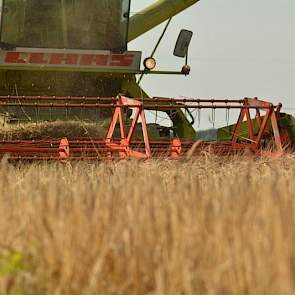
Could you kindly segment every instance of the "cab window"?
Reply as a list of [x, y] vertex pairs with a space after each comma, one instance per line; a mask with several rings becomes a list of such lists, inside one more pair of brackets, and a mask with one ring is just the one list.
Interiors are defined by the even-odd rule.
[[27, 0], [2, 0], [1, 27], [1, 41], [6, 43], [13, 44], [19, 47], [54, 48], [110, 50], [126, 50], [127, 46], [128, 21], [129, 17], [130, 0]]

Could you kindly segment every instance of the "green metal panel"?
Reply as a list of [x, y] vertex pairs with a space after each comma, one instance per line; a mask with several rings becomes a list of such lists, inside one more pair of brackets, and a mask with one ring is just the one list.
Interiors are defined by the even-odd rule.
[[[280, 128], [284, 128], [288, 133], [291, 139], [292, 145], [294, 148], [295, 146], [295, 119], [292, 115], [283, 113], [282, 114], [281, 112], [280, 117], [278, 120], [278, 124]], [[227, 141], [231, 140], [234, 131], [235, 125], [235, 124], [227, 126], [221, 128], [217, 130], [217, 140], [223, 141]], [[241, 140], [243, 140], [249, 138], [247, 123], [248, 122], [244, 121], [241, 126], [240, 134], [239, 135]], [[257, 135], [259, 130], [258, 121], [255, 119], [252, 120], [253, 127], [253, 131], [254, 135]], [[266, 134], [271, 134], [272, 129], [270, 120], [268, 121], [266, 129]]]
[[[234, 131], [236, 124], [231, 125], [227, 126], [218, 129], [217, 132], [217, 140], [226, 141], [230, 141], [234, 132]], [[247, 122], [245, 121], [243, 122], [242, 122], [239, 136], [241, 140], [249, 138], [248, 131]], [[255, 119], [252, 120], [253, 132], [256, 136], [258, 134], [259, 128], [258, 121]], [[269, 130], [270, 128], [270, 122], [268, 122], [266, 130]]]
[[129, 33], [128, 40], [129, 42], [135, 39], [141, 35], [152, 29], [166, 20], [178, 14], [187, 8], [200, 1], [198, 0], [160, 0], [146, 8], [130, 18], [129, 23]]
[[283, 113], [281, 113], [281, 115], [278, 121], [278, 125], [283, 127], [288, 133], [290, 137], [292, 143], [292, 147], [295, 148], [295, 119], [292, 115]]

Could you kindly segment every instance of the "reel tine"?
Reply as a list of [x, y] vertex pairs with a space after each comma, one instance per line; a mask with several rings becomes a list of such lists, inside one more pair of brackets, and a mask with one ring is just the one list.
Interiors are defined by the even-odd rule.
[[38, 114], [37, 109], [38, 107], [36, 103], [35, 108], [35, 116], [36, 120], [35, 121], [37, 125], [38, 122]]
[[[66, 120], [68, 120], [68, 104], [66, 102], [66, 110], [65, 108], [66, 114]], [[68, 98], [69, 98], [69, 97], [68, 96]]]
[[226, 120], [227, 128], [229, 125], [230, 113], [230, 109], [231, 108], [227, 107], [226, 112]]
[[215, 129], [215, 122], [216, 110], [213, 104], [213, 101], [212, 104], [212, 112], [211, 116], [213, 129]]
[[[101, 108], [97, 107], [95, 113], [95, 115], [97, 122], [100, 118], [100, 109]], [[97, 104], [101, 103], [100, 102], [99, 98], [97, 96]]]
[[198, 111], [197, 109], [198, 113], [198, 130], [200, 128], [201, 120], [201, 113], [200, 102], [198, 102], [199, 106]]
[[52, 120], [52, 104], [49, 108], [50, 114], [50, 123]]
[[[81, 102], [80, 113], [80, 120], [84, 119], [83, 118], [83, 109], [82, 104]], [[84, 100], [84, 97], [83, 98]]]
[[35, 110], [36, 124], [40, 123], [39, 122], [39, 106], [38, 108], [39, 99], [35, 105]]

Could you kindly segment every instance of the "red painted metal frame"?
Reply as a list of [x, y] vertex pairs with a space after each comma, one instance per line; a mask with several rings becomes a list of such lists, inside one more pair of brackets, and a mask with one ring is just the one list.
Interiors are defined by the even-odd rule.
[[[153, 157], [171, 157], [177, 159], [181, 157], [194, 146], [194, 142], [184, 141], [178, 138], [170, 140], [150, 141], [147, 126], [144, 110], [191, 109], [240, 109], [240, 114], [230, 141], [224, 142], [198, 142], [195, 153], [205, 149], [216, 154], [225, 155], [242, 152], [246, 149], [251, 149], [254, 153], [259, 154], [262, 148], [261, 143], [266, 131], [267, 124], [270, 124], [275, 145], [275, 153], [283, 154], [283, 146], [277, 120], [281, 109], [281, 104], [275, 106], [269, 102], [248, 98], [241, 100], [215, 99], [179, 99], [163, 98], [133, 99], [122, 96], [114, 98], [58, 97], [14, 96], [0, 96], [0, 107], [14, 106], [27, 107], [76, 107], [99, 108], [113, 108], [114, 112], [106, 137], [102, 139], [70, 139], [65, 138], [53, 140], [29, 141], [6, 141], [0, 142], [0, 155], [9, 154], [10, 159], [44, 160], [87, 159], [108, 159], [117, 158], [122, 159], [130, 157], [141, 159], [147, 159]], [[124, 112], [128, 107], [134, 110], [131, 126], [128, 131], [124, 117]], [[141, 123], [143, 141], [134, 141], [134, 135], [140, 119]], [[244, 138], [240, 136], [241, 126], [245, 121], [247, 125], [249, 138]], [[255, 110], [255, 118], [260, 130], [254, 134], [253, 121], [250, 110]], [[114, 133], [118, 124], [120, 128], [120, 138], [115, 138]], [[261, 109], [267, 113], [262, 117], [260, 113]]]
[[[244, 101], [244, 106], [254, 107], [256, 111], [256, 118], [258, 122], [259, 126], [259, 130], [258, 134], [254, 137], [253, 130], [253, 122], [250, 113], [250, 108], [243, 108], [240, 113], [237, 124], [236, 124], [232, 139], [232, 144], [235, 145], [237, 144], [242, 123], [246, 115], [246, 120], [248, 129], [249, 139], [250, 143], [249, 146], [253, 151], [258, 149], [266, 129], [268, 121], [271, 121], [272, 130], [277, 152], [283, 153], [283, 148], [277, 120], [279, 113], [281, 109], [281, 104], [275, 107], [271, 103], [255, 99], [245, 98]], [[266, 114], [262, 120], [260, 113], [261, 108], [262, 109], [266, 110]]]
[[[105, 144], [113, 150], [119, 150], [119, 153], [122, 158], [132, 156], [136, 158], [151, 158], [151, 152], [148, 133], [147, 129], [147, 125], [143, 108], [141, 103], [133, 99], [124, 97], [119, 97], [116, 105], [113, 117], [105, 140]], [[139, 118], [141, 118], [142, 126], [143, 137], [145, 146], [145, 154], [134, 150], [130, 147], [138, 122]], [[124, 120], [123, 107], [127, 106], [130, 105], [134, 105], [135, 111], [134, 117], [132, 121], [131, 126], [129, 130], [128, 135], [126, 135], [126, 129]], [[114, 134], [115, 129], [118, 119], [120, 128], [121, 138], [120, 144], [113, 143], [111, 142]], [[110, 151], [109, 156], [111, 157], [112, 153]]]

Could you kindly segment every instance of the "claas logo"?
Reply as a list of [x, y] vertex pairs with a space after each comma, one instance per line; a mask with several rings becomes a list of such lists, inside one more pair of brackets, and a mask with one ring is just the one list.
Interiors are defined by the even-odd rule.
[[31, 53], [19, 52], [11, 51], [13, 52], [7, 52], [4, 59], [4, 62], [10, 64], [45, 65], [58, 66], [62, 65], [75, 66], [86, 66], [109, 67], [131, 67], [134, 62], [134, 54], [130, 53], [131, 54], [92, 54], [56, 53], [39, 53], [35, 52]]

